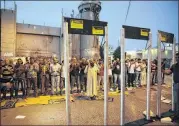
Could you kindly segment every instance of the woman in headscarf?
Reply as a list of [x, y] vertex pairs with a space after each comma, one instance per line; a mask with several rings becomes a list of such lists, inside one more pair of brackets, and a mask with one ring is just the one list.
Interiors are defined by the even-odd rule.
[[97, 74], [98, 70], [97, 67], [95, 67], [94, 63], [91, 59], [85, 69], [85, 73], [87, 73], [87, 96], [92, 97], [97, 96]]

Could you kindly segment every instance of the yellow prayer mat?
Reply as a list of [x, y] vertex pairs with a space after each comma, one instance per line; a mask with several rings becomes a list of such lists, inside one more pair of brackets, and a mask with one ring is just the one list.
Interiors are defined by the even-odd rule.
[[[121, 94], [122, 93], [114, 92], [108, 92], [108, 95], [111, 96], [116, 96]], [[128, 91], [125, 91], [125, 95], [129, 95]]]
[[20, 107], [27, 106], [26, 102], [24, 101], [20, 101], [22, 102], [17, 102], [15, 105], [15, 107]]
[[39, 96], [39, 99], [42, 100], [50, 100], [52, 98], [49, 96]]
[[53, 100], [62, 99], [66, 99], [66, 97], [64, 96], [51, 96], [49, 100]]
[[45, 105], [48, 104], [49, 101], [51, 97], [49, 96], [40, 96], [39, 99], [39, 104]]
[[125, 91], [125, 95], [129, 95], [129, 92], [127, 91]]
[[3, 105], [4, 106], [7, 100], [5, 100], [0, 103], [2, 108]]
[[39, 104], [46, 105], [50, 102], [49, 101], [48, 99], [44, 99], [46, 100], [41, 100], [40, 99]]
[[40, 99], [38, 98], [27, 98], [25, 101], [27, 105], [39, 104]]
[[[41, 104], [44, 105], [49, 104], [49, 100], [55, 100], [66, 99], [65, 96], [40, 96], [36, 98], [28, 98], [23, 101], [17, 102], [15, 106], [16, 107], [26, 106], [31, 105]], [[72, 96], [71, 98], [70, 96], [70, 100], [73, 100]]]

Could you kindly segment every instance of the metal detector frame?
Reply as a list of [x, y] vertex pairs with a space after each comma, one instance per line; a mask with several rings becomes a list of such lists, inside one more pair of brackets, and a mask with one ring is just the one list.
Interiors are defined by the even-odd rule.
[[[158, 58], [157, 69], [158, 67], [157, 72], [157, 82], [158, 80], [157, 89], [157, 117], [161, 118], [161, 88], [162, 80], [161, 75], [162, 77], [161, 70], [161, 57], [162, 59], [161, 54], [161, 42], [162, 44], [161, 37], [161, 33], [158, 32], [157, 37], [158, 35], [158, 48], [157, 46], [158, 50]], [[174, 36], [172, 47], [172, 64], [176, 63], [175, 62], [175, 57], [176, 49], [175, 44], [176, 46], [176, 40]], [[172, 75], [172, 111], [174, 111], [174, 96], [173, 92], [174, 94], [173, 89], [173, 73]]]
[[[121, 30], [120, 40], [121, 42], [120, 41], [121, 51], [121, 103], [120, 120], [120, 125], [124, 125], [125, 123], [123, 122], [125, 122], [124, 118], [125, 114], [125, 103], [124, 105], [125, 97], [124, 93], [125, 91], [125, 30], [123, 27]], [[151, 75], [150, 77], [151, 71], [151, 55], [152, 39], [152, 35], [150, 31], [149, 34], [149, 40], [147, 41], [148, 45], [148, 65], [147, 70], [148, 68], [147, 73], [147, 100], [146, 109], [147, 107], [146, 115], [146, 119], [149, 120], [150, 120], [150, 85]]]
[[[65, 92], [66, 98], [66, 111], [67, 115], [66, 117], [67, 125], [71, 125], [72, 124], [71, 121], [71, 113], [70, 96], [70, 89], [69, 72], [69, 40], [68, 33], [69, 35], [68, 30], [68, 22], [65, 22], [64, 20], [63, 24], [64, 40], [63, 38], [64, 44], [64, 66], [65, 70], [64, 68], [65, 78], [65, 90], [66, 94]], [[109, 25], [105, 26], [105, 46], [104, 53], [105, 51], [104, 56], [104, 67], [105, 65], [104, 70], [104, 125], [108, 125], [108, 26]]]

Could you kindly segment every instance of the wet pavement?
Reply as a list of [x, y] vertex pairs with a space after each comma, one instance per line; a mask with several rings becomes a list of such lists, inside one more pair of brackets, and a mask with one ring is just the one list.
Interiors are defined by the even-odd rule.
[[[38, 105], [34, 105], [9, 109], [1, 110], [1, 125], [65, 125], [66, 121], [65, 102], [58, 104]], [[75, 100], [75, 102], [71, 102], [71, 114], [72, 124], [75, 125], [103, 125], [104, 119], [103, 121], [104, 111], [104, 101], [99, 101]], [[129, 93], [125, 98], [125, 123], [127, 123], [135, 121], [144, 118], [143, 113], [146, 109], [146, 89], [144, 88], [136, 88], [133, 94], [129, 92]], [[108, 124], [111, 125], [119, 125], [120, 123], [120, 95], [116, 96], [110, 96], [114, 98], [114, 102], [109, 102], [108, 115], [109, 113], [108, 120]], [[151, 110], [156, 116], [156, 86], [153, 86], [151, 90]], [[171, 99], [171, 87], [166, 86], [162, 86], [162, 95], [166, 98]], [[167, 112], [170, 108], [171, 110], [171, 104], [162, 103], [161, 106], [161, 112]], [[158, 121], [148, 124], [149, 125], [165, 125]], [[22, 115], [26, 117], [23, 119], [16, 119], [14, 118], [19, 115]], [[167, 79], [168, 83], [170, 83], [170, 79]], [[174, 122], [170, 124], [174, 125]]]

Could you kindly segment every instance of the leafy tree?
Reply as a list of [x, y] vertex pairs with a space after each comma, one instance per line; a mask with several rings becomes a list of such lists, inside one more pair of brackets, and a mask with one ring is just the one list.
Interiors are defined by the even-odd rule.
[[120, 60], [121, 56], [121, 47], [119, 47], [121, 46], [117, 47], [113, 54], [114, 58], [115, 59], [119, 58]]

